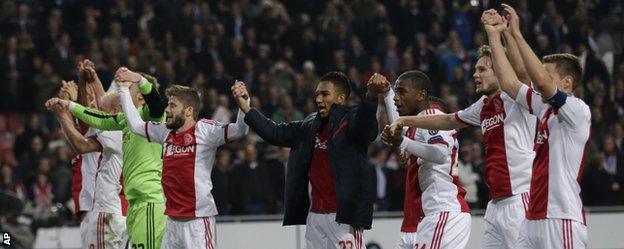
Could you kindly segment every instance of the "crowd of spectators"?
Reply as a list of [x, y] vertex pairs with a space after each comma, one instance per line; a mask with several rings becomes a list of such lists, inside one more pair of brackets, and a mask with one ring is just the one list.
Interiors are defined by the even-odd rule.
[[[75, 63], [85, 58], [92, 60], [106, 88], [110, 83], [115, 70], [121, 66], [154, 75], [163, 88], [172, 83], [197, 87], [202, 93], [201, 117], [227, 122], [235, 118], [236, 107], [228, 91], [235, 78], [244, 81], [253, 95], [252, 104], [277, 122], [298, 120], [316, 111], [312, 93], [320, 75], [330, 70], [341, 70], [351, 78], [356, 93], [361, 93], [363, 85], [373, 73], [380, 72], [393, 81], [402, 71], [418, 69], [429, 75], [434, 83], [433, 93], [448, 102], [453, 112], [462, 109], [478, 99], [472, 79], [478, 47], [486, 42], [479, 20], [481, 12], [500, 2], [483, 0], [317, 1], [240, 0], [236, 1], [154, 1], [132, 0], [100, 1], [25, 1], [1, 0], [0, 5], [0, 155], [0, 190], [11, 194], [25, 205], [21, 211], [43, 226], [50, 216], [62, 216], [61, 221], [75, 221], [73, 216], [60, 214], [60, 210], [71, 209], [71, 149], [64, 140], [56, 121], [43, 107], [43, 102], [57, 93], [62, 80], [76, 79]], [[521, 28], [539, 56], [561, 52], [578, 54], [584, 69], [583, 85], [576, 92], [590, 105], [592, 112], [592, 136], [582, 185], [587, 206], [624, 204], [624, 33], [624, 2], [615, 0], [563, 0], [535, 1], [511, 1], [521, 17]], [[289, 150], [266, 145], [254, 134], [242, 141], [228, 145], [219, 150], [212, 174], [213, 192], [220, 215], [270, 214], [282, 212], [285, 167]], [[378, 141], [371, 146], [370, 158], [376, 169], [378, 199], [375, 206], [378, 211], [401, 211], [405, 185], [405, 172], [394, 153]], [[483, 179], [483, 151], [481, 132], [476, 128], [461, 130], [459, 170], [461, 183], [468, 191], [466, 197], [472, 208], [484, 208], [489, 199]], [[8, 208], [0, 208], [4, 223], [11, 222]], [[353, 94], [351, 104], [359, 101], [358, 94]]]

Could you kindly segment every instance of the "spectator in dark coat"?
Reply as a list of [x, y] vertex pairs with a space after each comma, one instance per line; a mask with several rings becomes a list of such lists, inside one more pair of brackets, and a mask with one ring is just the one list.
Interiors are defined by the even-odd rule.
[[254, 144], [250, 144], [245, 147], [245, 160], [242, 164], [236, 165], [232, 173], [234, 181], [233, 192], [231, 198], [232, 208], [231, 213], [235, 215], [248, 214], [265, 214], [274, 213], [276, 204], [275, 199], [276, 199], [271, 187], [272, 178], [267, 164], [263, 161], [258, 160], [258, 154]]

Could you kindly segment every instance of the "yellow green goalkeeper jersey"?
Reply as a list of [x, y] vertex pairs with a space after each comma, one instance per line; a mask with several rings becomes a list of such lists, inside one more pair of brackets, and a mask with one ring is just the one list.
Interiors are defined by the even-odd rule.
[[[135, 201], [150, 202], [163, 202], [163, 191], [161, 183], [162, 169], [162, 145], [157, 143], [151, 143], [145, 138], [135, 134], [131, 131], [127, 124], [123, 113], [111, 114], [106, 113], [85, 107], [76, 103], [71, 109], [73, 115], [91, 127], [102, 130], [123, 130], [123, 143], [122, 147], [123, 157], [123, 164], [122, 173], [124, 181], [123, 187], [126, 199], [131, 203]], [[142, 119], [148, 121], [157, 121], [161, 122], [165, 119], [164, 115], [158, 118], [153, 118], [149, 117], [149, 111], [147, 105], [138, 108]], [[150, 92], [152, 87], [150, 83], [147, 87], [141, 87], [141, 93]]]

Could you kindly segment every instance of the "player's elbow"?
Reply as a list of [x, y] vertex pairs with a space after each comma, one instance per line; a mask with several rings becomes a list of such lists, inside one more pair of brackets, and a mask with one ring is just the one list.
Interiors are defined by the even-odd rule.
[[79, 154], [83, 154], [88, 153], [96, 151], [90, 146], [89, 145], [89, 144], [85, 142], [81, 142], [76, 144], [75, 143], [75, 148]]

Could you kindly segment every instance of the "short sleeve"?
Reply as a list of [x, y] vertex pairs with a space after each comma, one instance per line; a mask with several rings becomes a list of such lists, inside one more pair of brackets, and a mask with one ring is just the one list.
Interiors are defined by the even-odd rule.
[[586, 104], [581, 100], [575, 97], [568, 97], [565, 101], [559, 108], [556, 112], [558, 118], [564, 122], [566, 126], [574, 130], [589, 130], [591, 122], [591, 112]]
[[122, 136], [123, 136], [121, 131], [103, 131], [99, 133], [98, 133], [96, 137], [97, 140], [101, 146], [101, 151], [112, 151], [112, 152], [121, 154], [122, 152]]
[[213, 146], [217, 147], [229, 142], [228, 137], [228, 130], [231, 123], [223, 123], [213, 120], [203, 119], [198, 122], [198, 127], [197, 128], [200, 135], [207, 142], [209, 146]]
[[541, 95], [530, 87], [524, 84], [523, 83], [518, 92], [515, 100], [519, 105], [528, 110], [530, 114], [538, 115], [549, 106], [542, 101]]
[[483, 101], [484, 97], [483, 97], [479, 99], [479, 100], [468, 107], [455, 113], [455, 118], [459, 121], [468, 125], [473, 126], [479, 126], [480, 124], [480, 118], [481, 112], [483, 105]]
[[457, 132], [454, 130], [447, 130], [449, 131], [441, 130], [434, 130], [418, 129], [417, 139], [424, 143], [434, 145], [443, 145], [447, 148], [451, 148], [454, 144], [454, 140], [453, 135]]
[[158, 122], [151, 121], [149, 122], [145, 122], [145, 126], [144, 129], [146, 137], [149, 142], [153, 142], [163, 144], [170, 131], [166, 126], [166, 125], [167, 124]]

